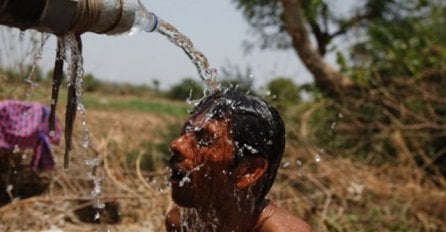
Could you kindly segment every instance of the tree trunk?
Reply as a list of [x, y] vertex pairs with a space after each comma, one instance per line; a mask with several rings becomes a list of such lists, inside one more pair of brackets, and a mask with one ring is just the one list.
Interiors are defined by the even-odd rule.
[[293, 46], [301, 60], [314, 77], [316, 86], [330, 95], [344, 95], [347, 91], [353, 87], [353, 83], [349, 77], [345, 76], [335, 69], [329, 64], [325, 62], [323, 58], [313, 46], [310, 40], [308, 32], [305, 26], [305, 20], [302, 7], [300, 0], [281, 0], [284, 11], [284, 21], [288, 31], [292, 39]]

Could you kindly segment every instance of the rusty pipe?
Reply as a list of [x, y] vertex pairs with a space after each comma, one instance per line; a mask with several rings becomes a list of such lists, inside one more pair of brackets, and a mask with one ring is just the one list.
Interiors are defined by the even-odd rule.
[[19, 28], [20, 30], [33, 29], [43, 32], [47, 32], [60, 35], [70, 32], [82, 33], [89, 32], [112, 35], [130, 31], [137, 24], [143, 22], [143, 26], [142, 30], [149, 31], [155, 31], [158, 25], [158, 18], [152, 13], [148, 12], [139, 0], [0, 0], [0, 25]]

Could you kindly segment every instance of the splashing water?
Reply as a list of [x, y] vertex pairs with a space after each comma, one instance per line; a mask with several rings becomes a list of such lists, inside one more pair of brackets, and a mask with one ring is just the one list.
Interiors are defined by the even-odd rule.
[[304, 164], [303, 163], [302, 161], [298, 159], [299, 160], [295, 160], [297, 161], [295, 162], [298, 167], [300, 167]]
[[290, 166], [290, 162], [287, 161], [282, 164], [282, 168], [288, 168]]
[[[68, 100], [69, 106], [67, 109], [67, 117], [70, 117], [69, 123], [73, 124], [76, 110], [81, 113], [81, 124], [83, 135], [81, 146], [87, 154], [90, 144], [89, 131], [87, 121], [87, 113], [82, 101], [83, 93], [83, 88], [84, 74], [81, 42], [79, 37], [73, 33], [69, 33], [63, 37], [63, 44], [65, 45], [62, 49], [63, 58], [68, 62], [68, 72], [69, 76], [68, 85], [69, 90], [72, 93]], [[97, 168], [101, 162], [101, 157], [98, 156], [92, 159], [85, 160], [85, 164], [91, 168], [91, 170], [88, 174], [88, 179], [93, 182], [93, 188], [89, 195], [95, 200], [95, 208], [100, 209], [105, 208], [105, 204], [100, 199], [102, 192], [102, 177], [98, 175]], [[67, 135], [71, 138], [68, 138], [71, 144], [72, 125], [71, 124], [69, 133]], [[95, 215], [95, 220], [99, 219], [101, 215], [98, 210]], [[66, 52], [68, 54], [68, 60]]]
[[207, 59], [204, 54], [194, 48], [194, 46], [190, 39], [180, 32], [173, 26], [164, 20], [160, 19], [158, 31], [161, 34], [167, 37], [169, 41], [182, 49], [191, 60], [196, 67], [199, 75], [202, 80], [204, 84], [204, 92], [205, 96], [210, 94], [218, 90], [219, 86], [216, 79], [217, 75], [216, 69], [210, 67]]
[[[37, 65], [38, 61], [42, 59], [42, 55], [44, 47], [50, 35], [46, 33], [41, 33], [41, 41], [40, 45], [37, 50], [37, 51], [34, 55], [31, 67], [31, 69], [28, 74], [25, 78], [24, 80], [27, 85], [28, 83], [29, 89], [29, 91], [26, 91], [26, 96], [29, 97], [31, 93], [31, 91], [36, 85], [32, 79], [33, 74], [34, 75]], [[19, 35], [22, 37], [22, 34]]]
[[318, 153], [315, 157], [315, 161], [318, 162], [322, 161], [321, 160], [321, 158], [319, 154]]
[[191, 170], [187, 172], [185, 176], [182, 179], [179, 184], [180, 187], [183, 187], [185, 183], [190, 183], [191, 181], [189, 177], [191, 173], [193, 173], [195, 171], [199, 171], [202, 166], [203, 168], [204, 164], [201, 164], [197, 166]]
[[20, 147], [16, 144], [15, 143], [13, 150], [13, 154], [18, 154], [20, 151]]
[[[180, 208], [180, 218], [182, 230], [181, 229], [182, 232], [184, 227], [185, 231], [208, 231], [213, 232], [217, 231], [217, 225], [219, 222], [215, 214], [216, 214], [215, 210], [211, 210], [207, 216], [209, 218], [215, 218], [213, 222], [207, 222], [203, 220], [198, 212], [197, 209], [191, 208]], [[192, 221], [188, 221], [188, 217], [192, 217], [196, 219], [197, 220]]]
[[74, 86], [75, 90], [75, 95], [76, 99], [77, 109], [81, 114], [81, 123], [83, 131], [83, 139], [82, 146], [86, 151], [89, 146], [89, 131], [87, 123], [87, 113], [82, 101], [83, 89], [84, 72], [83, 65], [83, 58], [81, 53], [81, 49], [74, 33], [68, 33], [64, 38], [66, 46], [65, 49], [70, 51], [70, 55], [68, 71], [69, 73], [70, 79], [68, 82], [68, 86]]

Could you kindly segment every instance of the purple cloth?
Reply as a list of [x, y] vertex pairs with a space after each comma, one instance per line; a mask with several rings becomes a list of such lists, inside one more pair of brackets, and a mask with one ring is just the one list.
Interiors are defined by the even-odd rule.
[[51, 144], [57, 144], [60, 142], [61, 134], [61, 123], [56, 118], [55, 130], [50, 137], [49, 126], [49, 115], [50, 111], [48, 107], [38, 103], [26, 102], [11, 100], [0, 101], [0, 148], [8, 150], [14, 150], [15, 146], [21, 149], [33, 149], [34, 154], [31, 163], [32, 169], [35, 171], [54, 168], [55, 163], [51, 153]]

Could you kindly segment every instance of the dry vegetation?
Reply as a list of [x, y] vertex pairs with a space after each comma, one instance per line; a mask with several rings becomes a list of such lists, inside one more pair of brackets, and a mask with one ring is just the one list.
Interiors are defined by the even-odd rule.
[[[158, 156], [157, 151], [144, 151], [145, 147], [140, 147], [143, 140], [150, 141], [156, 139], [156, 132], [162, 124], [166, 123], [164, 118], [154, 115], [138, 113], [106, 112], [91, 110], [88, 117], [91, 134], [91, 147], [86, 153], [78, 143], [71, 155], [71, 167], [66, 173], [60, 165], [53, 171], [49, 173], [42, 173], [49, 185], [47, 190], [43, 195], [16, 201], [0, 208], [0, 225], [1, 231], [34, 231], [60, 228], [64, 231], [124, 231], [139, 231], [143, 229], [157, 231], [162, 227], [163, 215], [169, 204], [169, 197], [167, 187], [164, 180], [165, 172], [164, 168], [151, 172], [144, 171], [139, 168], [144, 155], [151, 154], [155, 157]], [[81, 221], [82, 217], [90, 217], [90, 221], [95, 216], [96, 210], [89, 209], [82, 212], [82, 216], [76, 215], [76, 210], [93, 205], [97, 202], [91, 199], [91, 192], [95, 186], [87, 175], [93, 171], [84, 161], [94, 158], [98, 154], [104, 163], [97, 170], [97, 175], [104, 178], [101, 183], [102, 193], [99, 200], [111, 208], [117, 204], [120, 215], [114, 215], [114, 209], [103, 211], [101, 220], [111, 225], [89, 224]], [[56, 164], [62, 164], [63, 145], [55, 148]], [[128, 160], [129, 151], [140, 151], [135, 160]], [[75, 143], [81, 141], [82, 134], [79, 132], [75, 134]], [[81, 128], [78, 124], [76, 128]]]
[[[75, 134], [75, 148], [71, 156], [71, 169], [66, 173], [62, 168], [63, 145], [56, 147], [54, 152], [58, 163], [56, 170], [40, 175], [48, 184], [48, 188], [43, 194], [29, 198], [17, 200], [0, 208], [0, 231], [163, 231], [163, 217], [170, 204], [169, 191], [165, 180], [167, 172], [163, 163], [163, 155], [153, 144], [163, 144], [167, 138], [162, 132], [173, 123], [181, 123], [184, 117], [126, 110], [88, 109], [88, 122], [92, 143], [87, 153], [79, 145], [82, 134], [78, 119]], [[279, 205], [308, 220], [316, 231], [442, 231], [446, 226], [446, 202], [445, 181], [443, 177], [428, 174], [416, 165], [406, 156], [398, 156], [398, 162], [376, 165], [361, 163], [325, 152], [308, 140], [308, 117], [312, 116], [313, 110], [307, 110], [299, 121], [287, 121], [288, 139], [286, 153], [276, 182], [270, 195]], [[84, 161], [99, 156], [103, 161], [96, 174], [102, 177], [100, 201], [107, 203], [106, 211], [101, 211], [101, 223], [93, 224], [82, 221], [83, 217], [93, 218], [97, 210], [84, 207], [93, 205], [97, 202], [91, 199], [91, 192], [94, 186], [88, 175], [92, 170]], [[30, 99], [46, 99], [34, 91]], [[113, 209], [119, 209], [119, 215], [115, 214]], [[59, 115], [64, 114], [61, 108]]]

